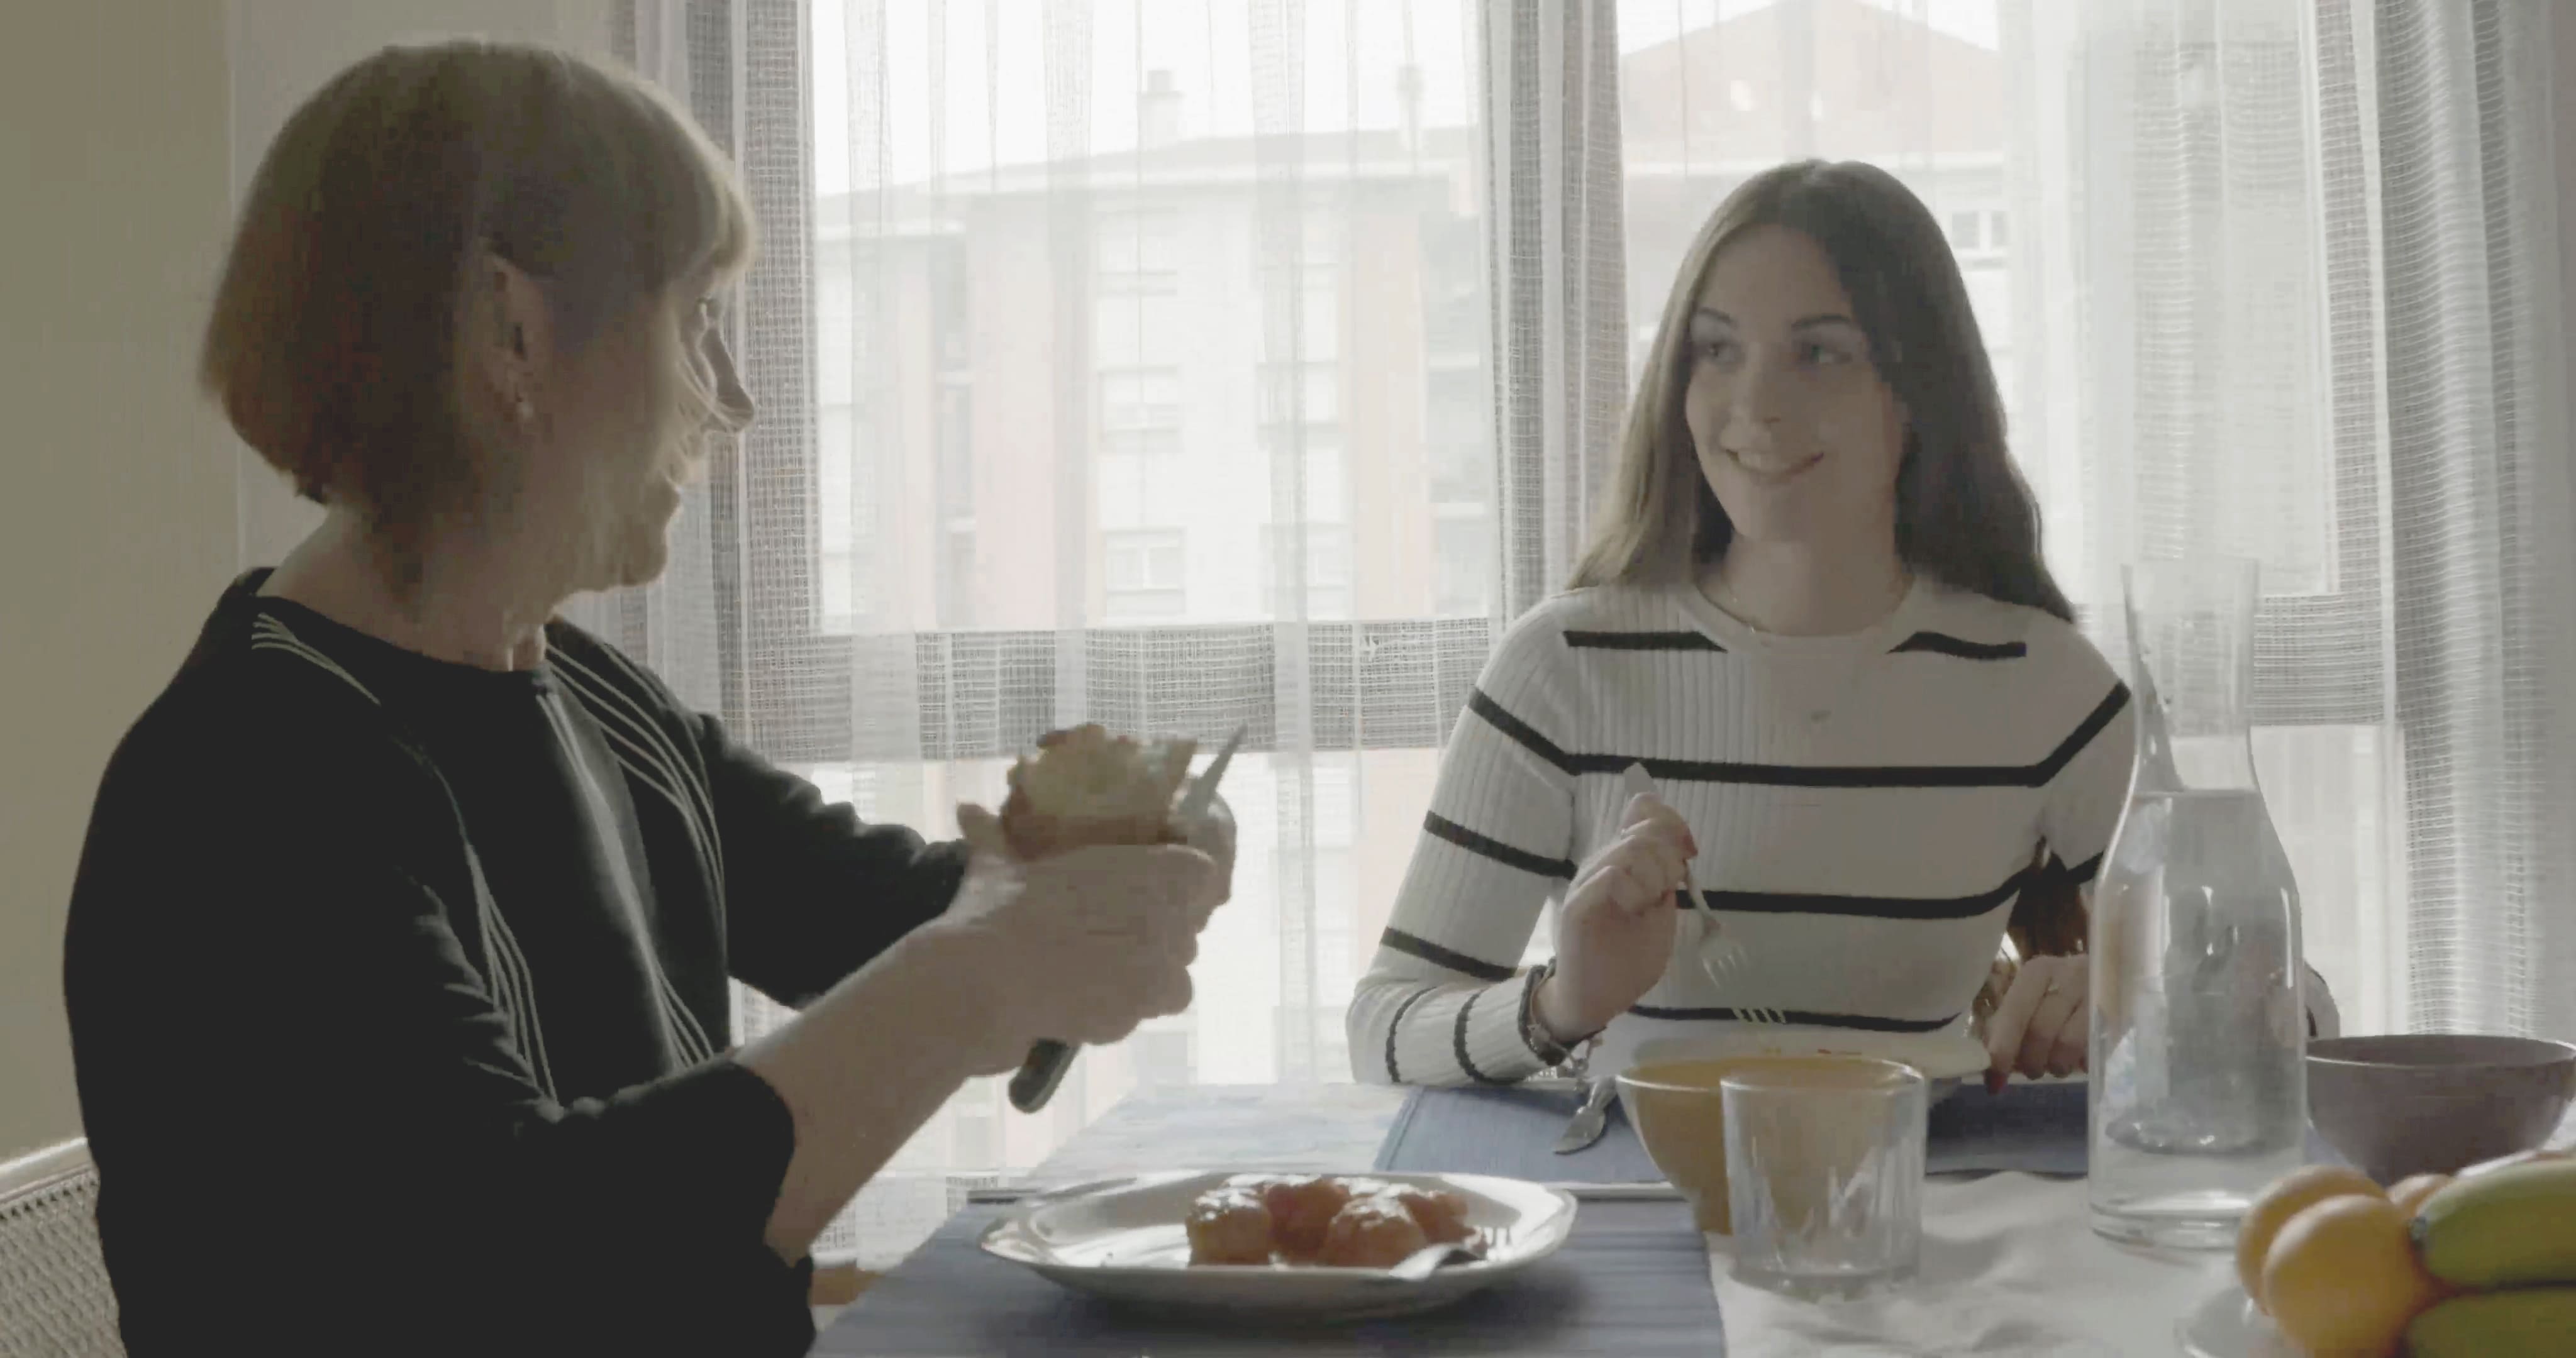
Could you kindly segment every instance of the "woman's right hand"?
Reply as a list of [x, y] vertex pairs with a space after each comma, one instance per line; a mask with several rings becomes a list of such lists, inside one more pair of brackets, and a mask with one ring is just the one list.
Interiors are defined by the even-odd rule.
[[1686, 882], [1686, 863], [1697, 854], [1696, 842], [1683, 819], [1659, 798], [1644, 793], [1629, 800], [1615, 836], [1580, 866], [1558, 912], [1556, 969], [1533, 999], [1539, 1021], [1561, 1042], [1598, 1032], [1642, 997], [1666, 972], [1675, 942], [1678, 912], [1675, 894]]
[[995, 816], [979, 806], [960, 807], [960, 832], [972, 851], [967, 874], [939, 927], [976, 938], [996, 1021], [973, 1047], [977, 1073], [996, 1074], [1018, 1069], [1030, 1043], [1042, 1039], [1101, 1046], [1121, 1040], [1145, 1019], [1181, 1013], [1193, 999], [1188, 969], [1197, 954], [1197, 936], [1227, 892], [1224, 877], [1209, 852], [1181, 845], [1098, 845], [1022, 863], [1010, 854]]

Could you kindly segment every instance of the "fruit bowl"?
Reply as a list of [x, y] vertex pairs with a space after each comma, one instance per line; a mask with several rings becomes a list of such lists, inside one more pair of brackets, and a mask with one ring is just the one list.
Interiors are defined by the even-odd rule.
[[2320, 1039], [2308, 1043], [2306, 1063], [2311, 1120], [2323, 1140], [2358, 1169], [2383, 1184], [2424, 1173], [2453, 1173], [2469, 1165], [2540, 1146], [2552, 1135], [2576, 1094], [2576, 1046], [2538, 1039], [2478, 1034], [2407, 1034]]

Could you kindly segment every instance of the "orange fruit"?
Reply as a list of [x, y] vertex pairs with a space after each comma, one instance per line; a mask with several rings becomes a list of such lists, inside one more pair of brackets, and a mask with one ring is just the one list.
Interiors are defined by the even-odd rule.
[[2343, 1195], [2381, 1196], [2378, 1184], [2356, 1170], [2337, 1166], [2315, 1165], [2296, 1170], [2275, 1182], [2251, 1204], [2241, 1222], [2236, 1254], [2237, 1277], [2247, 1296], [2266, 1309], [2261, 1275], [2275, 1238], [2290, 1219], [2317, 1202]]
[[2427, 1198], [2452, 1182], [2452, 1175], [2428, 1173], [2411, 1176], [2390, 1187], [2387, 1192], [2388, 1199], [2403, 1213], [2411, 1217], [2418, 1212]]
[[2387, 1358], [2397, 1352], [2410, 1320], [2442, 1298], [2441, 1286], [2420, 1266], [2410, 1238], [2411, 1218], [2385, 1197], [2341, 1195], [2311, 1204], [2291, 1218], [2275, 1238], [2263, 1271], [2263, 1295], [2281, 1333], [2311, 1358]]

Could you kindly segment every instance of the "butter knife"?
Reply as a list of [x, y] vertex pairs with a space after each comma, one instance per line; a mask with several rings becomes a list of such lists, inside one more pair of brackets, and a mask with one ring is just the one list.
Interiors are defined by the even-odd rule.
[[[1033, 1113], [1042, 1109], [1060, 1084], [1078, 1052], [1072, 1044], [1046, 1038], [1033, 1044], [1029, 1055], [1007, 1086], [1011, 1104], [1022, 1112]], [[1175, 816], [1176, 823], [1190, 825], [1205, 816], [1214, 802], [1218, 785], [1248, 730], [1240, 724], [1199, 778], [1184, 795]]]

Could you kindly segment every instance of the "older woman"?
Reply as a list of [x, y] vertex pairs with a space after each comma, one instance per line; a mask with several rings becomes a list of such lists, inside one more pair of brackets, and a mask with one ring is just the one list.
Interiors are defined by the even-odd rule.
[[[1232, 833], [1222, 818], [1192, 829], [1197, 847], [1097, 847], [1030, 865], [859, 820], [741, 746], [617, 650], [554, 617], [571, 593], [650, 581], [706, 437], [752, 418], [716, 325], [720, 298], [751, 252], [751, 222], [729, 170], [684, 118], [639, 82], [555, 52], [463, 43], [386, 51], [341, 74], [289, 120], [251, 188], [206, 339], [202, 377], [246, 441], [328, 509], [324, 524], [274, 571], [252, 571], [221, 597], [184, 667], [121, 743], [100, 787], [71, 908], [65, 978], [83, 1114], [104, 1181], [99, 1222], [131, 1352], [669, 1353], [792, 1354], [810, 1344], [808, 1247], [844, 1203], [969, 1076], [1010, 1070], [1038, 1037], [1102, 1043], [1185, 1005], [1196, 933], [1227, 890]], [[728, 1034], [728, 975], [804, 1010], [792, 1024], [739, 1051]], [[961, 808], [971, 841], [995, 843], [989, 814]]]

